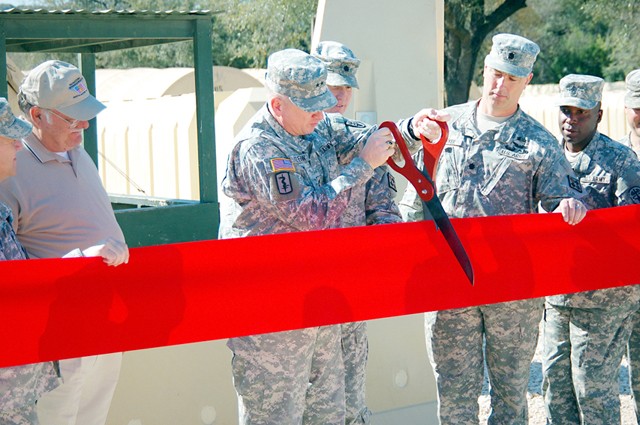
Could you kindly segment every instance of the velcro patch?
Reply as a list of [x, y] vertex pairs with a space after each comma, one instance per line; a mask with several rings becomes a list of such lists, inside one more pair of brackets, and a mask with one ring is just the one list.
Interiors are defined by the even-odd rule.
[[569, 175], [567, 177], [569, 186], [574, 190], [582, 194], [583, 190], [579, 180]]
[[609, 175], [605, 175], [603, 176], [586, 176], [581, 178], [580, 181], [586, 183], [611, 184], [611, 176]]
[[631, 200], [636, 204], [640, 204], [640, 187], [636, 186], [635, 186], [629, 189], [629, 191]]
[[284, 171], [290, 171], [295, 172], [295, 168], [291, 159], [287, 158], [273, 158], [269, 160], [271, 165], [273, 173]]
[[276, 185], [277, 183], [277, 189], [279, 194], [284, 195], [292, 193], [293, 189], [293, 185], [291, 180], [291, 176], [289, 172], [280, 172], [275, 175]]
[[395, 178], [390, 172], [385, 173], [387, 174], [388, 187], [394, 191], [395, 192], [397, 192], [397, 188]]
[[502, 155], [512, 159], [521, 160], [527, 159], [529, 156], [529, 152], [526, 150], [510, 150], [506, 148], [499, 148], [498, 147], [497, 152]]
[[345, 123], [346, 126], [356, 128], [366, 128], [366, 125], [363, 123], [359, 121], [350, 120], [346, 120]]

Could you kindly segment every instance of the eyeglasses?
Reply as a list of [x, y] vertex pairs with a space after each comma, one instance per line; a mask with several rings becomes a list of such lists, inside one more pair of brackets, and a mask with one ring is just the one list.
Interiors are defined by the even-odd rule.
[[80, 120], [73, 119], [71, 120], [64, 117], [60, 115], [53, 110], [49, 109], [47, 109], [47, 111], [64, 121], [68, 124], [70, 129], [76, 129], [82, 121]]

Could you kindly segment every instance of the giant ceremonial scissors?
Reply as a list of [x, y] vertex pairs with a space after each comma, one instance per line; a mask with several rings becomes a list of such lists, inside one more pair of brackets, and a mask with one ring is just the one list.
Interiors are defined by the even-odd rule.
[[446, 122], [435, 121], [440, 126], [442, 134], [438, 140], [433, 142], [421, 135], [423, 150], [424, 169], [420, 170], [414, 163], [403, 137], [394, 122], [385, 121], [378, 127], [390, 129], [404, 161], [404, 165], [398, 165], [391, 156], [387, 161], [391, 168], [403, 176], [413, 185], [421, 199], [423, 210], [424, 219], [433, 218], [436, 225], [441, 231], [446, 241], [465, 273], [472, 286], [474, 282], [473, 269], [469, 258], [437, 196], [434, 178], [439, 158], [448, 138], [448, 127]]

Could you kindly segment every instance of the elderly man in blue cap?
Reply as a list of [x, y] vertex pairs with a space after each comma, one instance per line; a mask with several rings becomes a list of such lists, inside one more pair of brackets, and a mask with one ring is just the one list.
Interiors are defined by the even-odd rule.
[[[548, 424], [620, 424], [620, 410], [618, 372], [633, 325], [633, 315], [640, 301], [640, 286], [634, 285], [563, 295], [546, 297], [544, 321], [544, 352], [543, 357], [544, 393]], [[556, 103], [559, 108], [559, 123], [565, 155], [579, 179], [584, 195], [581, 199], [589, 209], [606, 208], [640, 203], [640, 163], [631, 149], [616, 142], [596, 130], [602, 118], [601, 102], [604, 79], [595, 76], [571, 74], [559, 80], [560, 95]]]
[[[579, 200], [580, 186], [554, 137], [539, 123], [521, 110], [518, 105], [521, 94], [532, 78], [532, 69], [539, 51], [538, 46], [527, 38], [511, 34], [498, 34], [493, 37], [492, 49], [485, 59], [483, 92], [480, 100], [445, 109], [450, 115], [450, 136], [441, 156], [436, 176], [438, 195], [445, 210], [451, 217], [472, 217], [535, 213], [540, 203], [546, 211], [559, 211], [568, 224], [576, 224], [586, 215], [586, 208]], [[543, 304], [543, 299], [528, 299], [518, 301], [426, 313], [425, 326], [428, 355], [433, 368], [438, 390], [438, 415], [441, 424], [477, 424], [479, 411], [478, 398], [482, 390], [485, 362], [490, 380], [491, 410], [487, 423], [519, 425], [528, 423], [526, 391], [528, 386], [530, 364], [535, 351]], [[422, 217], [419, 196], [409, 187], [400, 205], [403, 216], [413, 219]], [[530, 280], [530, 276], [514, 276], [514, 286]]]
[[[58, 375], [52, 362], [45, 362], [4, 368], [0, 369], [0, 423], [4, 425], [35, 425], [39, 424], [37, 415], [36, 404], [41, 395], [55, 388], [59, 385]], [[23, 147], [19, 140], [31, 133], [31, 123], [14, 116], [5, 97], [0, 99], [0, 181], [16, 174], [16, 153]], [[10, 208], [0, 201], [0, 261], [9, 260], [18, 260], [27, 258], [26, 252], [17, 239], [12, 225], [13, 217]], [[9, 281], [17, 278], [13, 276], [3, 276], [3, 281]]]

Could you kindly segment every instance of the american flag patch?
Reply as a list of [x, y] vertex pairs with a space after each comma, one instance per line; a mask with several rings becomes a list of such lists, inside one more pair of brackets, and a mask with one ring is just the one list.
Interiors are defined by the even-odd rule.
[[292, 161], [287, 158], [274, 158], [270, 160], [270, 161], [273, 172], [290, 171], [295, 172], [295, 168]]
[[79, 78], [75, 80], [69, 85], [69, 89], [75, 92], [74, 98], [82, 95], [87, 91], [87, 87], [83, 78]]

